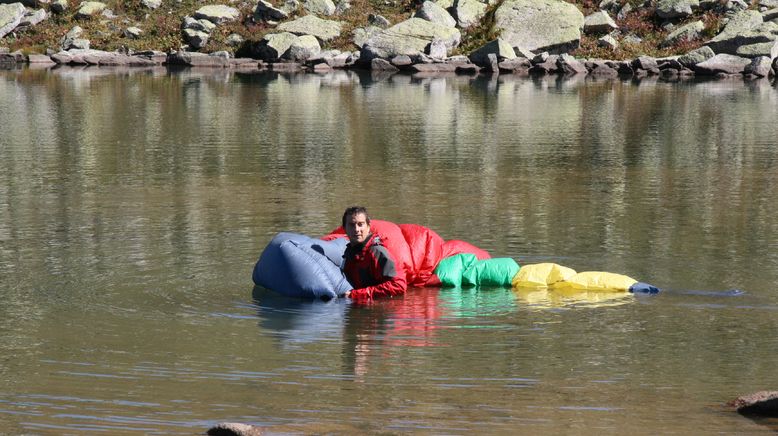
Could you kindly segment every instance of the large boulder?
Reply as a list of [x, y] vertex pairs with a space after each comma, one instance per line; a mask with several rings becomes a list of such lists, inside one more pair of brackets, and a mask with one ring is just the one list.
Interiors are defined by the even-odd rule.
[[260, 59], [267, 61], [275, 61], [282, 57], [289, 49], [293, 43], [297, 40], [298, 36], [288, 32], [268, 34], [255, 46], [254, 50]]
[[326, 42], [331, 40], [339, 36], [343, 27], [340, 22], [318, 18], [314, 15], [308, 15], [281, 24], [276, 28], [279, 30], [292, 33], [298, 35], [313, 35], [321, 41]]
[[467, 28], [479, 23], [486, 13], [487, 5], [477, 0], [455, 0], [454, 9], [457, 21], [457, 25], [461, 28]]
[[389, 28], [377, 32], [363, 45], [360, 58], [363, 62], [369, 62], [374, 58], [383, 58], [387, 59], [399, 55], [416, 55], [420, 53], [424, 53], [433, 40], [437, 40], [445, 45], [448, 51], [459, 45], [461, 38], [459, 30], [424, 20], [420, 18], [411, 18]]
[[656, 7], [656, 14], [659, 18], [666, 19], [677, 19], [686, 17], [692, 14], [699, 6], [699, 0], [658, 0]]
[[196, 19], [205, 19], [215, 24], [220, 24], [237, 20], [240, 16], [240, 11], [233, 7], [222, 5], [208, 5], [202, 7], [196, 11], [194, 15]]
[[373, 26], [369, 26], [367, 27], [354, 29], [352, 33], [352, 41], [357, 47], [362, 48], [369, 39], [383, 30], [379, 27]]
[[321, 47], [316, 37], [312, 35], [304, 35], [297, 38], [290, 46], [284, 57], [295, 62], [303, 62], [316, 56], [321, 53]]
[[584, 18], [584, 32], [588, 34], [595, 33], [607, 33], [617, 29], [619, 27], [606, 11], [598, 11]]
[[711, 48], [707, 46], [703, 46], [699, 48], [694, 50], [693, 50], [686, 54], [679, 57], [678, 60], [682, 65], [688, 68], [692, 68], [695, 65], [710, 59], [716, 55]]
[[742, 74], [744, 71], [747, 65], [751, 64], [751, 60], [747, 58], [726, 54], [718, 54], [713, 57], [703, 62], [696, 64], [694, 67], [695, 73], [703, 75], [732, 74]]
[[449, 27], [455, 27], [457, 23], [455, 19], [442, 7], [432, 1], [426, 0], [420, 7], [414, 15], [416, 17], [435, 23]]
[[94, 1], [87, 1], [82, 3], [81, 3], [75, 17], [81, 19], [87, 18], [95, 15], [99, 14], [105, 10], [107, 6], [105, 3]]
[[533, 51], [548, 51], [552, 53], [562, 53], [578, 47], [584, 23], [584, 16], [575, 5], [558, 0], [506, 0], [495, 10], [495, 20], [494, 29], [498, 32], [498, 36], [508, 42], [514, 47], [521, 47]]
[[737, 13], [731, 18], [722, 32], [708, 42], [708, 46], [717, 54], [729, 54], [748, 57], [755, 57], [769, 55], [773, 52], [778, 32], [778, 25], [772, 22], [764, 22], [762, 16], [758, 11], [750, 10], [745, 10]]
[[19, 26], [26, 27], [33, 26], [45, 20], [49, 16], [44, 9], [38, 9], [36, 10], [27, 10], [23, 18], [19, 24]]
[[3, 38], [7, 34], [13, 31], [20, 23], [25, 15], [25, 7], [20, 3], [13, 3], [9, 4], [0, 4], [0, 38]]
[[698, 20], [679, 27], [673, 31], [663, 40], [662, 45], [669, 46], [684, 40], [689, 41], [699, 38], [704, 29], [704, 22]]

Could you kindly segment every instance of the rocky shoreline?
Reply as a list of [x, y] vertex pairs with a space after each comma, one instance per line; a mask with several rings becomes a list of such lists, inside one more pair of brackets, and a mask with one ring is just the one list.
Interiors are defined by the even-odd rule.
[[[66, 0], [56, 0], [38, 9], [19, 3], [0, 4], [0, 66], [11, 67], [25, 63], [44, 68], [67, 65], [112, 66], [184, 66], [256, 70], [324, 72], [335, 69], [367, 69], [386, 73], [531, 74], [589, 75], [599, 77], [628, 77], [657, 76], [671, 78], [698, 76], [772, 78], [778, 69], [778, 6], [778, 0], [761, 0], [759, 11], [738, 0], [705, 4], [705, 0], [662, 0], [641, 4], [642, 15], [662, 20], [668, 31], [660, 44], [694, 48], [680, 55], [657, 57], [641, 55], [625, 60], [574, 57], [583, 39], [594, 40], [605, 50], [618, 50], [619, 45], [635, 44], [636, 35], [612, 19], [610, 14], [626, 17], [634, 11], [633, 3], [603, 0], [596, 11], [585, 17], [576, 5], [556, 0], [507, 0], [484, 4], [476, 0], [439, 0], [419, 3], [409, 17], [393, 25], [384, 16], [369, 14], [366, 26], [345, 30], [343, 22], [331, 18], [349, 5], [344, 0], [337, 5], [330, 0], [307, 0], [302, 5], [293, 0], [277, 6], [264, 0], [242, 6], [249, 14], [229, 5], [205, 5], [181, 19], [179, 49], [166, 51], [154, 50], [134, 51], [128, 48], [112, 51], [94, 49], [79, 25], [73, 26], [51, 47], [38, 54], [3, 48], [4, 42], [14, 42], [23, 33], [45, 21], [48, 15], [67, 11]], [[233, 32], [225, 40], [231, 49], [206, 53], [209, 39], [219, 27], [235, 23], [260, 23], [269, 30], [253, 41]], [[116, 15], [100, 2], [82, 2], [71, 16], [84, 20], [116, 21]], [[704, 23], [692, 15], [704, 9], [710, 13], [717, 8], [721, 14], [721, 29], [710, 39], [703, 39]], [[486, 29], [493, 38], [466, 53], [461, 53], [462, 40]], [[129, 42], [141, 29], [131, 26], [119, 30]], [[332, 48], [332, 41], [345, 38], [348, 51]], [[26, 0], [40, 6], [42, 0]]]

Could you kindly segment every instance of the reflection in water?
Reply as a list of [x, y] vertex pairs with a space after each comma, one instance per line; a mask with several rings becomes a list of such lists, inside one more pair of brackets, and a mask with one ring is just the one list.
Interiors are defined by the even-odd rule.
[[[562, 78], [379, 76], [343, 72], [316, 75], [153, 69], [59, 68], [53, 71], [0, 71], [0, 325], [0, 428], [10, 433], [85, 432], [91, 429], [131, 433], [191, 433], [205, 422], [237, 419], [270, 425], [287, 424], [286, 433], [333, 428], [333, 433], [412, 432], [562, 433], [581, 428], [604, 433], [757, 433], [739, 418], [713, 412], [706, 406], [776, 383], [774, 367], [778, 270], [778, 170], [778, 93], [767, 81], [566, 80]], [[320, 236], [336, 226], [345, 204], [365, 203], [377, 218], [428, 225], [446, 239], [463, 239], [524, 264], [551, 261], [584, 271], [613, 271], [672, 290], [658, 296], [599, 301], [599, 295], [536, 294], [506, 289], [414, 289], [407, 296], [360, 307], [343, 300], [314, 304], [260, 295], [255, 305], [247, 304], [251, 266], [272, 236], [281, 230]], [[672, 289], [743, 290], [745, 295], [694, 294]]]

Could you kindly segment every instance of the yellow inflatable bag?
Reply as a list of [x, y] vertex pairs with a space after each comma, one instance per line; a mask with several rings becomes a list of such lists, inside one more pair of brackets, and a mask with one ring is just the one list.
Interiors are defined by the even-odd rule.
[[578, 290], [608, 292], [627, 292], [631, 286], [638, 281], [624, 275], [612, 273], [591, 271], [593, 272], [582, 272], [568, 278], [564, 281], [553, 284], [552, 289], [561, 291], [570, 290]]
[[544, 288], [553, 284], [567, 279], [577, 274], [575, 270], [553, 263], [541, 263], [522, 266], [518, 273], [512, 278], [512, 288]]

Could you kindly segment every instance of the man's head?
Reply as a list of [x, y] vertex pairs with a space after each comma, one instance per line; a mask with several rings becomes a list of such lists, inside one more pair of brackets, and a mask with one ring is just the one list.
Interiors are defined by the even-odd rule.
[[342, 222], [343, 227], [351, 243], [363, 243], [370, 234], [370, 219], [366, 207], [354, 206], [346, 209], [343, 215]]

